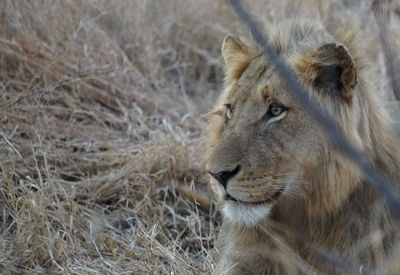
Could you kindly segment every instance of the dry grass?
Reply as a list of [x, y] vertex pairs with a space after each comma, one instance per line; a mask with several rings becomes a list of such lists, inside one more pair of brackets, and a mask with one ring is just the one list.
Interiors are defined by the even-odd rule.
[[[208, 110], [216, 96], [222, 77], [219, 47], [226, 32], [247, 37], [245, 32], [222, 0], [192, 1], [109, 1], [105, 0], [65, 1], [19, 1], [5, 0], [0, 3], [0, 260], [0, 274], [198, 274], [211, 272], [213, 268], [213, 245], [220, 219], [207, 191], [207, 180], [202, 159], [204, 144], [201, 134]], [[266, 27], [291, 13], [308, 9], [308, 14], [328, 20], [351, 22], [360, 27], [367, 41], [376, 44], [378, 40], [369, 1], [253, 1], [253, 8]], [[380, 48], [372, 47], [369, 52], [377, 77], [376, 85], [383, 91], [389, 91]], [[391, 7], [390, 33], [400, 34], [399, 9], [394, 0]], [[205, 201], [199, 206], [181, 192], [183, 187], [196, 189]], [[394, 43], [400, 43], [398, 34]]]

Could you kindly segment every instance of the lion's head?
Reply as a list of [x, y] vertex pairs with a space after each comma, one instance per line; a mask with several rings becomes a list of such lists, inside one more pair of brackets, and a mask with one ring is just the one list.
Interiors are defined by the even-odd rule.
[[[303, 106], [290, 94], [285, 85], [285, 80], [280, 78], [266, 57], [259, 52], [250, 48], [239, 40], [228, 35], [223, 41], [222, 52], [225, 63], [226, 81], [225, 88], [211, 115], [209, 131], [210, 135], [210, 146], [207, 169], [211, 176], [211, 184], [221, 201], [224, 216], [235, 223], [251, 226], [267, 216], [276, 204], [297, 203], [312, 212], [327, 211], [337, 208], [359, 181], [360, 176], [357, 169], [339, 152], [334, 151], [322, 127], [309, 116]], [[280, 56], [286, 60], [318, 104], [335, 118], [340, 128], [349, 140], [358, 148], [372, 155], [374, 150], [372, 145], [374, 136], [369, 120], [380, 121], [385, 120], [385, 115], [376, 115], [377, 109], [370, 97], [363, 80], [357, 80], [360, 66], [343, 41], [338, 41], [325, 31], [323, 26], [303, 22], [278, 33], [273, 40]], [[352, 37], [348, 35], [344, 40], [351, 41]], [[280, 33], [289, 33], [284, 38]]]

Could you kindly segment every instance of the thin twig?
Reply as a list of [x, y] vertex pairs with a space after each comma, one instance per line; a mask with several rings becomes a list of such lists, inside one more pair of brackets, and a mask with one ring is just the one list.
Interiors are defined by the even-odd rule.
[[1, 131], [0, 130], [0, 135], [5, 141], [12, 149], [22, 160], [22, 156], [19, 152], [8, 139], [6, 135]]

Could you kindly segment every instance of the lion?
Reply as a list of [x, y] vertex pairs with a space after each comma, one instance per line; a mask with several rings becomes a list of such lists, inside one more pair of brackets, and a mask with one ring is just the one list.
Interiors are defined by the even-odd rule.
[[[332, 145], [323, 127], [311, 117], [297, 99], [290, 94], [285, 85], [285, 80], [279, 77], [266, 56], [230, 35], [226, 35], [222, 45], [222, 54], [225, 65], [226, 78], [223, 91], [210, 115], [208, 134], [207, 170], [210, 175], [211, 187], [216, 194], [223, 219], [217, 242], [218, 259], [214, 274], [366, 274], [370, 272], [379, 272], [383, 274], [399, 274], [400, 238], [399, 222], [392, 215], [385, 200], [373, 189], [357, 166]], [[369, 82], [370, 75], [365, 57], [356, 31], [349, 30], [336, 32], [330, 31], [322, 23], [301, 19], [297, 19], [278, 25], [270, 36], [272, 45], [295, 73], [299, 81], [305, 86], [315, 102], [334, 118], [339, 128], [354, 147], [364, 153], [377, 170], [399, 191], [400, 159], [398, 138], [391, 128], [391, 120], [381, 97]]]

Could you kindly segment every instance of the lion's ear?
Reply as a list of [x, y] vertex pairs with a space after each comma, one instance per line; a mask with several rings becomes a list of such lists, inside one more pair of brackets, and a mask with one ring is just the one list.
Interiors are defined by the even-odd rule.
[[228, 34], [224, 39], [221, 50], [225, 63], [225, 70], [227, 78], [231, 80], [236, 80], [239, 78], [250, 62], [258, 53], [247, 46], [238, 39], [235, 38]]
[[335, 43], [327, 43], [319, 46], [295, 62], [295, 66], [299, 74], [316, 88], [324, 92], [331, 94], [339, 94], [347, 103], [351, 103], [353, 94], [353, 90], [357, 82], [355, 63], [349, 52], [344, 45]]

